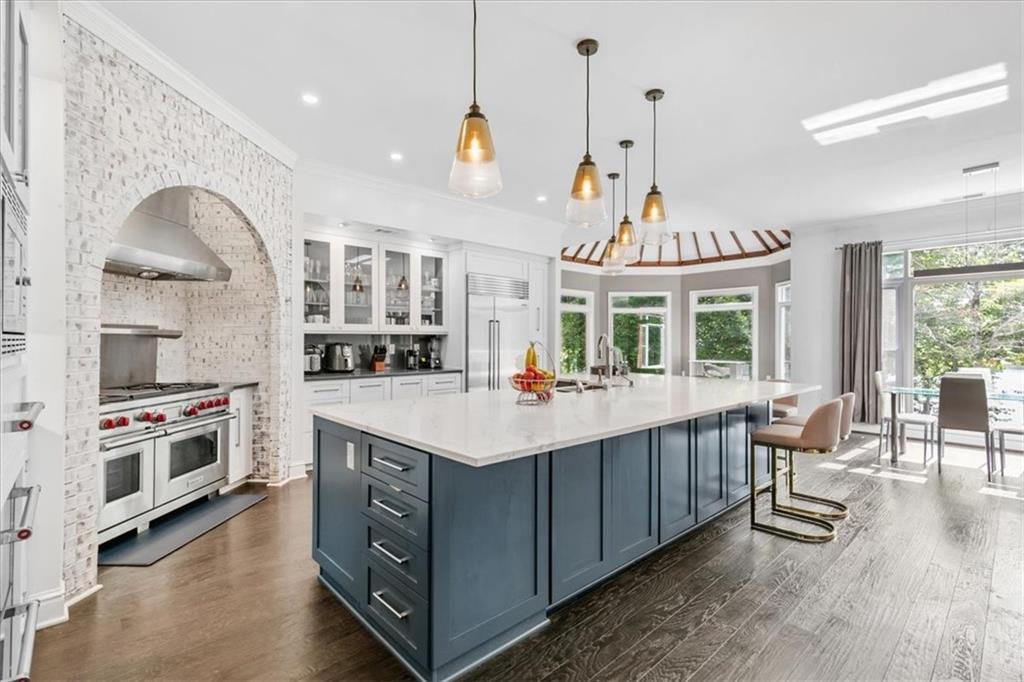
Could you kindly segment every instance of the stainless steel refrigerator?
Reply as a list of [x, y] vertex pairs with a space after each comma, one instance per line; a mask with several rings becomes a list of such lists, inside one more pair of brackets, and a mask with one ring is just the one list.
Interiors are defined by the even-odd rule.
[[467, 391], [511, 389], [508, 378], [521, 368], [517, 367], [516, 358], [524, 355], [530, 341], [529, 306], [529, 283], [525, 280], [470, 272], [467, 276], [467, 334], [466, 345]]

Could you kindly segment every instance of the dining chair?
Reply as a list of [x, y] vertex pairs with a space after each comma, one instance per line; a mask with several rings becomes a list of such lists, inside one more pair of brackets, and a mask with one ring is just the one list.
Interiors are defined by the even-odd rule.
[[998, 446], [1000, 458], [1000, 465], [999, 467], [1000, 475], [1005, 475], [1005, 466], [1006, 434], [1020, 435], [1024, 436], [1024, 426], [1006, 423], [997, 423], [993, 425], [993, 433], [992, 438], [994, 442], [998, 437]]
[[986, 383], [979, 375], [955, 374], [945, 374], [940, 379], [940, 386], [938, 428], [938, 471], [941, 475], [942, 459], [944, 452], [944, 433], [946, 429], [984, 433], [987, 477], [991, 483], [992, 477], [993, 449], [994, 442], [992, 426], [990, 422], [988, 409]]
[[[937, 420], [935, 416], [921, 413], [897, 411], [896, 422], [899, 427], [899, 439], [901, 446], [900, 451], [905, 453], [906, 445], [906, 425], [910, 424], [921, 427], [923, 432], [923, 464], [927, 467], [929, 448], [934, 445]], [[885, 393], [884, 376], [883, 371], [876, 371], [873, 376], [879, 407], [879, 444], [876, 459], [880, 459], [883, 452], [883, 448], [887, 449], [893, 421], [892, 417], [891, 398]]]

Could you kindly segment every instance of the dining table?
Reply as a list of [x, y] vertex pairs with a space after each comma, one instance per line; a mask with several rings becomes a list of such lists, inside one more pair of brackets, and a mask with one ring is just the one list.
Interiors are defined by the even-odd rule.
[[[900, 396], [910, 396], [934, 398], [938, 399], [940, 394], [939, 388], [935, 387], [909, 386], [888, 386], [883, 390], [890, 395], [892, 423], [889, 436], [891, 456], [890, 460], [892, 464], [898, 464], [898, 403]], [[987, 393], [988, 402], [1017, 402], [1024, 403], [1024, 393], [1018, 392], [1009, 392], [994, 390]]]

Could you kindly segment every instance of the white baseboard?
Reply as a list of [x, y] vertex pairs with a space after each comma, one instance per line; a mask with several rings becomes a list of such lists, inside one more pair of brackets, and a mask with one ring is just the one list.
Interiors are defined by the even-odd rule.
[[97, 584], [92, 587], [67, 600], [65, 603], [65, 607], [69, 609], [81, 601], [93, 595], [103, 588], [102, 584]]
[[281, 487], [295, 481], [304, 480], [307, 478], [306, 471], [304, 467], [299, 474], [292, 474], [291, 467], [289, 470], [289, 477], [283, 480], [274, 482], [268, 482], [267, 487]]
[[37, 630], [53, 626], [65, 622], [69, 619], [68, 612], [68, 606], [65, 602], [65, 584], [63, 579], [58, 588], [31, 595], [31, 599], [40, 601], [37, 623]]

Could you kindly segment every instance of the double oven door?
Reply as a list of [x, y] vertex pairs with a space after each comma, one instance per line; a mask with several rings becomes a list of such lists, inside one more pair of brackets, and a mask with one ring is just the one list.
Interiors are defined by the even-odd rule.
[[154, 475], [153, 466], [154, 440], [150, 435], [102, 443], [100, 456], [99, 529], [104, 530], [151, 510], [154, 506]]
[[229, 443], [229, 420], [234, 418], [234, 414], [225, 414], [205, 422], [199, 426], [185, 425], [165, 429], [165, 435], [155, 439], [155, 475], [154, 504], [159, 506], [226, 477], [228, 469]]

